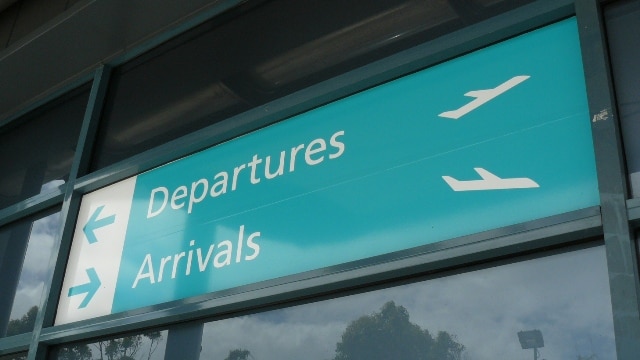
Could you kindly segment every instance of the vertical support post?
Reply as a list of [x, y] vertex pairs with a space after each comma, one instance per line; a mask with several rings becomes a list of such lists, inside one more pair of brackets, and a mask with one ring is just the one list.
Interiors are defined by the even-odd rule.
[[617, 119], [613, 88], [610, 74], [601, 8], [598, 0], [576, 0], [575, 4], [581, 44], [593, 136], [601, 203], [601, 209], [608, 270], [618, 359], [637, 359], [640, 352], [640, 287], [635, 242], [629, 225], [626, 206], [627, 192], [626, 174], [619, 125]]
[[201, 322], [195, 322], [170, 328], [165, 351], [165, 359], [199, 360], [201, 350], [204, 324]]

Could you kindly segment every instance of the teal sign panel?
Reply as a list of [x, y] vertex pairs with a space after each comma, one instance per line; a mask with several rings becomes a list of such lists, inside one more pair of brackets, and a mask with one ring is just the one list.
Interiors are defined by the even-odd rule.
[[[590, 126], [576, 22], [571, 18], [337, 101], [144, 173], [128, 181], [132, 184], [122, 248], [109, 312], [119, 312], [326, 267], [597, 205], [599, 201]], [[114, 214], [118, 219], [120, 210], [109, 210], [109, 198], [97, 195], [86, 216], [90, 234], [78, 236], [99, 241], [100, 226], [108, 229]], [[87, 268], [76, 271], [86, 278]]]

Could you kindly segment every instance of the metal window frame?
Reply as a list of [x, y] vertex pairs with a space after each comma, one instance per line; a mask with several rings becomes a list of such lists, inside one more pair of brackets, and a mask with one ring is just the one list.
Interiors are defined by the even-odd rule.
[[[626, 175], [611, 83], [603, 26], [601, 2], [597, 0], [540, 0], [333, 78], [92, 173], [85, 175], [94, 141], [112, 66], [118, 66], [165, 40], [218, 14], [215, 8], [183, 25], [161, 34], [128, 51], [118, 58], [94, 71], [93, 84], [69, 181], [65, 190], [35, 196], [0, 211], [0, 226], [54, 206], [61, 206], [63, 226], [51, 265], [53, 271], [47, 285], [33, 333], [0, 339], [0, 355], [29, 350], [28, 359], [45, 359], [49, 346], [174, 324], [178, 322], [221, 316], [317, 296], [338, 296], [348, 290], [426, 273], [436, 272], [577, 243], [593, 237], [603, 237], [607, 255], [618, 359], [635, 359], [640, 350], [639, 286], [635, 242], [630, 226], [640, 225], [640, 199], [627, 199]], [[571, 16], [577, 17], [587, 85], [589, 109], [592, 116], [607, 108], [614, 115], [611, 120], [592, 123], [601, 206], [595, 207], [484, 232], [421, 247], [251, 285], [61, 326], [52, 326], [80, 201], [84, 194], [168, 162], [362, 90]], [[45, 103], [51, 96], [0, 122], [1, 127]], [[91, 80], [89, 75], [55, 94], [60, 94], [79, 84]], [[229, 7], [229, 2], [223, 2], [220, 8]]]
[[[601, 204], [602, 218], [610, 286], [617, 354], [619, 359], [634, 359], [640, 354], [640, 287], [636, 243], [630, 227], [627, 205], [628, 192], [627, 185], [627, 174], [621, 137], [621, 129], [618, 118], [605, 32], [602, 5], [596, 0], [576, 1], [576, 13], [578, 21], [589, 107], [591, 117]], [[610, 114], [603, 118], [596, 115], [604, 113]]]

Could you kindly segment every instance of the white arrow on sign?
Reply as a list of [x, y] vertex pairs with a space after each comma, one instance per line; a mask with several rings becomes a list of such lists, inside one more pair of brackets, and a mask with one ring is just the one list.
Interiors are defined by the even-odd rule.
[[530, 78], [528, 75], [523, 75], [519, 76], [516, 76], [510, 79], [496, 87], [491, 89], [469, 91], [464, 95], [468, 97], [474, 97], [475, 99], [458, 109], [441, 113], [437, 116], [453, 119], [458, 119], [498, 96]]
[[112, 306], [122, 255], [135, 186], [136, 176], [84, 195], [80, 207], [64, 280], [59, 299], [55, 323], [58, 325], [110, 314]]

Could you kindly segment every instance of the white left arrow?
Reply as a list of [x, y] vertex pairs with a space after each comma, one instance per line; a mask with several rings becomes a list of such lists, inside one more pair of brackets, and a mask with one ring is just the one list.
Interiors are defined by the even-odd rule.
[[455, 110], [447, 111], [439, 114], [438, 116], [453, 119], [458, 119], [481, 106], [489, 101], [511, 89], [531, 77], [527, 75], [522, 75], [520, 76], [516, 76], [508, 80], [494, 88], [491, 89], [477, 90], [467, 92], [464, 96], [476, 98], [475, 99], [463, 106]]

